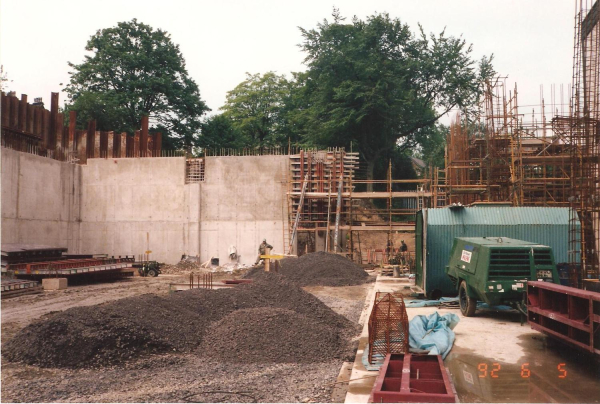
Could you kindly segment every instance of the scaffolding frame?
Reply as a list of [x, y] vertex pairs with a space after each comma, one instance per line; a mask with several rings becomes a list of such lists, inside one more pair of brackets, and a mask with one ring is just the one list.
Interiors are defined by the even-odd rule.
[[[410, 220], [420, 208], [433, 206], [433, 194], [430, 189], [431, 180], [427, 178], [422, 179], [400, 180], [392, 178], [391, 162], [388, 168], [387, 178], [383, 180], [370, 180], [359, 178], [363, 172], [358, 153], [348, 152], [343, 148], [332, 148], [324, 150], [301, 150], [296, 154], [290, 155], [288, 190], [289, 212], [299, 212], [296, 234], [305, 233], [316, 239], [317, 235], [325, 238], [323, 249], [329, 252], [340, 252], [360, 262], [365, 258], [361, 256], [360, 246], [357, 252], [354, 246], [354, 239], [360, 232], [371, 231], [384, 232], [388, 234], [388, 240], [393, 232], [414, 232], [414, 220]], [[335, 232], [332, 227], [344, 232], [348, 237], [344, 246], [344, 238], [338, 236], [338, 244], [335, 240]], [[293, 229], [295, 217], [292, 213], [288, 218], [288, 228]], [[385, 206], [377, 207], [371, 203], [372, 199], [385, 201]], [[400, 184], [407, 185], [415, 190], [396, 190]], [[366, 191], [370, 185], [381, 189], [372, 192]], [[339, 205], [339, 216], [337, 202], [338, 194], [340, 198]], [[396, 201], [404, 201], [399, 208]], [[303, 194], [302, 189], [305, 184], [306, 188]]]
[[502, 202], [517, 206], [571, 207], [569, 255], [572, 284], [581, 286], [584, 278], [598, 278], [600, 273], [600, 24], [600, 0], [576, 0], [572, 87], [567, 90], [568, 105], [563, 102], [565, 91], [561, 85], [559, 92], [560, 102], [556, 104], [557, 90], [555, 86], [551, 87], [550, 111], [541, 86], [538, 113], [533, 108], [530, 116], [519, 111], [517, 85], [512, 91], [506, 88], [506, 77], [499, 77], [487, 83], [479, 115], [468, 123], [458, 115], [451, 123], [446, 146], [445, 169], [430, 169], [434, 207], [451, 204], [492, 203]]

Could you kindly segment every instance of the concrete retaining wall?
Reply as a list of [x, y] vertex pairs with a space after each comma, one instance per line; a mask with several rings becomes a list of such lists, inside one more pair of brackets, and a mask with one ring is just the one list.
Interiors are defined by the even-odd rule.
[[230, 262], [228, 255], [230, 246], [235, 246], [239, 257], [239, 262], [243, 264], [253, 264], [257, 257], [259, 245], [264, 237], [273, 247], [273, 252], [284, 253], [283, 238], [283, 219], [287, 220], [286, 187], [286, 172], [289, 166], [289, 158], [285, 156], [241, 156], [237, 157], [207, 157], [205, 164], [205, 181], [201, 186], [201, 258], [203, 262], [213, 257], [218, 257], [221, 265]]
[[98, 253], [106, 252], [112, 255], [142, 254], [146, 251], [152, 251], [150, 258], [162, 262], [177, 263], [183, 254], [199, 255], [199, 226], [200, 188], [199, 184], [185, 184], [185, 157], [179, 158], [133, 158], [111, 159], [89, 159], [86, 166], [82, 165], [80, 251]]
[[202, 262], [217, 256], [222, 264], [228, 263], [229, 246], [236, 246], [241, 264], [252, 264], [256, 259], [258, 246], [264, 237], [274, 246], [274, 252], [284, 252], [283, 227], [287, 214], [285, 179], [289, 161], [287, 156], [208, 157], [205, 166], [205, 183], [185, 184], [185, 158], [143, 158], [89, 159], [86, 166], [76, 165], [2, 148], [2, 242], [41, 244], [67, 247], [70, 253], [106, 253], [110, 255], [139, 255], [150, 249], [150, 258], [167, 263], [177, 263], [183, 254], [200, 255]]
[[81, 166], [61, 162], [43, 157], [2, 148], [2, 171], [1, 175], [2, 201], [2, 243], [13, 243], [45, 244], [60, 247], [66, 247], [71, 251], [77, 251], [79, 246], [78, 224], [80, 207], [79, 203]]

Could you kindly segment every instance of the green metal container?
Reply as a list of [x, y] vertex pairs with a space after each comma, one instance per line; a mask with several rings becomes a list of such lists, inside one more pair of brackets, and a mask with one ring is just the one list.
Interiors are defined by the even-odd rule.
[[[569, 262], [568, 250], [569, 246], [569, 222], [570, 216], [568, 208], [537, 207], [516, 207], [486, 204], [478, 206], [461, 206], [420, 210], [417, 215], [415, 234], [416, 252], [416, 285], [420, 286], [429, 297], [456, 296], [456, 288], [445, 273], [445, 267], [448, 263], [454, 239], [458, 237], [509, 237], [552, 247], [556, 263]], [[575, 217], [575, 226], [579, 227], [579, 223]]]
[[527, 281], [533, 280], [559, 283], [556, 267], [552, 251], [550, 247], [526, 241], [502, 237], [468, 237], [464, 238], [455, 238], [449, 262], [445, 270], [459, 295], [460, 308], [465, 316], [474, 315], [477, 301], [483, 301], [491, 306], [502, 305], [518, 306], [523, 301], [523, 297], [527, 287]]

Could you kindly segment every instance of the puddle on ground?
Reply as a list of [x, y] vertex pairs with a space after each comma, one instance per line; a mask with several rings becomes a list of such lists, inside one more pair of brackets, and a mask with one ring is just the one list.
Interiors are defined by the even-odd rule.
[[475, 355], [469, 350], [457, 348], [453, 349], [446, 359], [445, 364], [450, 373], [460, 401], [465, 402], [513, 402], [536, 403], [540, 402], [551, 403], [600, 403], [600, 361], [587, 354], [569, 347], [538, 334], [526, 334], [521, 336], [517, 342], [526, 352], [515, 365], [496, 360]]

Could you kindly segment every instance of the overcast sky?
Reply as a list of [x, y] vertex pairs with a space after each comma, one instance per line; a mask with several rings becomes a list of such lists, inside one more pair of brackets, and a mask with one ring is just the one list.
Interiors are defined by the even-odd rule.
[[[546, 102], [550, 102], [550, 85], [564, 84], [565, 95], [572, 76], [573, 32], [575, 0], [360, 0], [327, 2], [314, 0], [294, 1], [272, 0], [170, 1], [120, 1], [0, 0], [0, 60], [11, 81], [7, 87], [19, 94], [28, 94], [29, 100], [41, 96], [48, 104], [51, 91], [60, 91], [69, 80], [67, 62], [81, 63], [87, 39], [99, 29], [115, 26], [119, 22], [136, 18], [142, 22], [169, 32], [174, 43], [179, 44], [190, 75], [199, 85], [202, 98], [215, 113], [222, 106], [227, 92], [245, 79], [245, 72], [262, 73], [272, 70], [281, 73], [304, 70], [303, 54], [297, 46], [302, 40], [298, 27], [313, 28], [318, 22], [330, 17], [333, 6], [339, 8], [343, 16], [364, 18], [376, 12], [386, 12], [406, 23], [415, 31], [419, 22], [427, 32], [440, 33], [445, 27], [448, 34], [465, 38], [473, 47], [475, 58], [494, 53], [496, 70], [518, 84], [520, 106], [540, 104], [540, 85], [544, 86]], [[520, 111], [530, 113], [531, 108], [525, 107]], [[61, 93], [61, 107], [66, 96]]]

